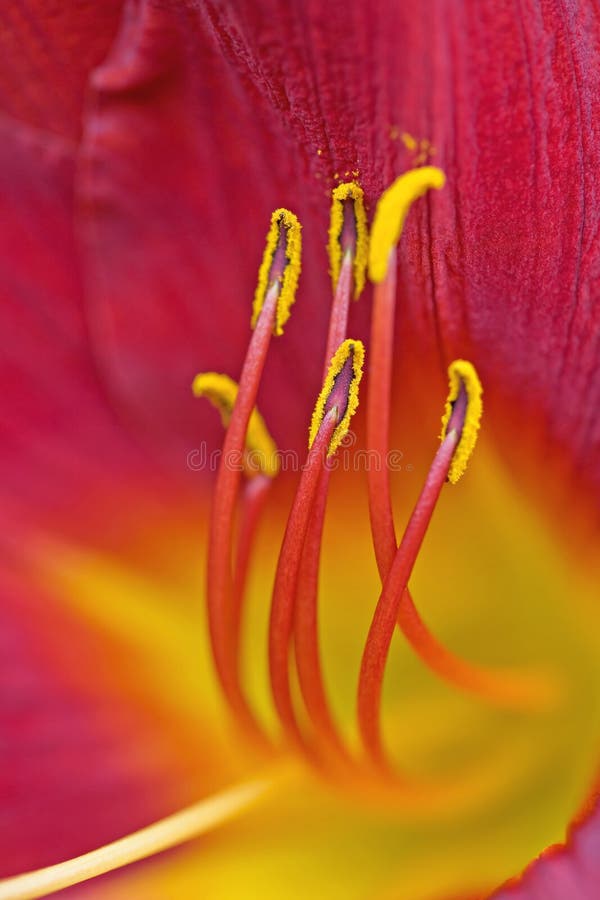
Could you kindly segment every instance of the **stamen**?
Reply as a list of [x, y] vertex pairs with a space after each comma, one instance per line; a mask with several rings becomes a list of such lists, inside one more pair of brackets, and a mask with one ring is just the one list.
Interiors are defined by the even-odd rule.
[[182, 844], [214, 830], [248, 809], [268, 792], [275, 783], [275, 778], [258, 779], [241, 784], [212, 796], [125, 837], [90, 852], [63, 862], [19, 875], [0, 880], [0, 900], [35, 900], [66, 888], [118, 869]]
[[[277, 210], [272, 217], [266, 250], [259, 276], [259, 286], [255, 297], [253, 321], [254, 329], [246, 355], [237, 393], [225, 439], [216, 482], [210, 523], [207, 574], [207, 604], [209, 631], [215, 667], [224, 694], [237, 721], [249, 735], [264, 745], [266, 738], [249, 707], [240, 687], [233, 624], [234, 615], [232, 565], [233, 524], [240, 479], [238, 467], [230, 463], [242, 456], [246, 443], [246, 437], [272, 334], [279, 333], [289, 313], [300, 265], [300, 226], [295, 216], [285, 210]], [[281, 305], [281, 295], [287, 291], [285, 302]], [[285, 263], [282, 256], [285, 238]], [[263, 297], [261, 285], [267, 289]]]
[[310, 433], [308, 458], [303, 470], [300, 482], [288, 520], [278, 562], [272, 601], [269, 637], [269, 653], [271, 684], [274, 702], [286, 734], [306, 753], [308, 748], [298, 725], [291, 698], [289, 675], [289, 658], [295, 606], [302, 555], [320, 478], [323, 473], [326, 458], [331, 456], [347, 432], [350, 420], [358, 405], [358, 391], [364, 358], [364, 347], [360, 341], [347, 340], [338, 348], [331, 362], [325, 383], [316, 404]]
[[[547, 708], [556, 702], [560, 694], [560, 687], [548, 673], [502, 669], [495, 670], [475, 665], [461, 659], [446, 649], [429, 631], [416, 608], [407, 587], [402, 594], [397, 623], [413, 649], [427, 666], [447, 681], [462, 689], [486, 699], [498, 705], [527, 710]], [[449, 393], [442, 422], [442, 443], [453, 430], [457, 432], [459, 439], [450, 463], [447, 480], [455, 484], [464, 472], [476, 442], [482, 415], [482, 387], [475, 369], [469, 361], [456, 360], [449, 367]]]
[[390, 254], [395, 248], [403, 229], [405, 220], [412, 203], [431, 189], [441, 189], [445, 183], [445, 175], [438, 167], [426, 166], [411, 170], [398, 177], [379, 199], [371, 232], [369, 252], [369, 276], [372, 282], [379, 283], [383, 281], [388, 269]]
[[[303, 548], [298, 580], [294, 622], [295, 654], [300, 689], [323, 756], [329, 758], [333, 749], [334, 765], [339, 776], [339, 759], [348, 760], [347, 752], [330, 713], [321, 670], [318, 635], [318, 585], [322, 536], [331, 470], [326, 466], [321, 474]], [[359, 259], [358, 279], [354, 268], [357, 291], [363, 287], [368, 241], [367, 228], [361, 189], [356, 183], [339, 185], [333, 192], [329, 247], [332, 277], [334, 281], [334, 297], [330, 317], [323, 376], [326, 381], [331, 359], [346, 336], [355, 254]]]
[[352, 256], [354, 275], [354, 295], [357, 300], [364, 289], [368, 250], [368, 229], [362, 189], [356, 182], [342, 183], [333, 190], [332, 195], [328, 248], [334, 294], [339, 281], [343, 257], [348, 253]]
[[255, 327], [269, 291], [273, 286], [278, 285], [278, 301], [273, 333], [278, 336], [283, 333], [283, 328], [289, 318], [296, 291], [301, 265], [301, 226], [296, 216], [287, 209], [280, 208], [273, 212], [262, 262], [259, 270], [258, 281], [254, 299], [251, 325]]
[[364, 361], [364, 347], [362, 342], [348, 339], [342, 343], [332, 358], [327, 376], [313, 412], [309, 434], [309, 448], [312, 448], [325, 417], [332, 409], [336, 409], [337, 423], [327, 454], [330, 458], [334, 454], [348, 430], [349, 423], [358, 406], [358, 389], [362, 375], [362, 369]]
[[[276, 446], [260, 413], [254, 408], [250, 416], [246, 437], [246, 453], [244, 457], [244, 472], [249, 477], [255, 476], [260, 472], [273, 479], [279, 472], [279, 460]], [[227, 429], [238, 394], [238, 385], [228, 375], [211, 372], [198, 374], [191, 385], [194, 396], [207, 398], [221, 414], [223, 426]]]
[[461, 359], [449, 366], [450, 393], [443, 422], [442, 443], [435, 457], [384, 584], [371, 625], [362, 660], [358, 694], [359, 727], [365, 749], [374, 762], [386, 767], [380, 732], [380, 711], [382, 684], [394, 627], [397, 622], [419, 656], [434, 670], [450, 681], [466, 689], [503, 703], [527, 708], [546, 704], [556, 699], [556, 686], [547, 678], [531, 673], [508, 673], [490, 672], [464, 662], [452, 655], [433, 638], [420, 618], [407, 589], [409, 579], [443, 485], [453, 471], [462, 474], [475, 443], [482, 411], [480, 382], [473, 366]]
[[467, 418], [467, 403], [455, 406], [456, 414], [448, 424], [447, 433], [435, 457], [414, 510], [383, 586], [370, 629], [362, 660], [358, 696], [358, 708], [359, 726], [365, 748], [374, 760], [381, 763], [383, 759], [380, 730], [380, 710], [382, 683], [392, 636], [400, 610], [400, 604], [442, 487], [446, 479]]
[[[322, 536], [331, 470], [325, 467], [321, 474], [304, 544], [298, 579], [294, 625], [295, 653], [299, 683], [307, 711], [321, 743], [332, 746], [338, 755], [345, 756], [345, 750], [329, 711], [321, 670], [318, 641], [317, 609], [318, 603], [318, 581]], [[338, 346], [344, 341], [347, 329], [353, 265], [352, 242], [346, 243], [347, 238], [342, 236], [341, 244], [345, 247], [339, 276], [334, 287], [334, 298], [331, 311], [324, 367], [323, 380], [327, 379], [330, 362]], [[339, 233], [344, 229], [344, 219], [348, 220], [348, 188], [359, 185], [341, 185], [333, 191], [330, 234], [330, 254], [333, 278], [335, 270], [335, 252], [340, 246]], [[367, 236], [365, 219], [365, 241]], [[361, 203], [361, 212], [365, 214]]]
[[459, 435], [454, 426], [448, 433], [435, 457], [383, 587], [373, 618], [362, 659], [358, 693], [358, 714], [359, 728], [365, 749], [374, 762], [386, 767], [381, 740], [380, 725], [380, 710], [383, 679], [392, 637], [399, 613], [402, 595], [406, 587], [458, 443]]

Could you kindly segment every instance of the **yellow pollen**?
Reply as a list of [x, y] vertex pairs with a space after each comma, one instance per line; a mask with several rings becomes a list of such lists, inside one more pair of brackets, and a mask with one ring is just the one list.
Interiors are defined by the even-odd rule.
[[453, 456], [448, 475], [448, 481], [455, 484], [464, 473], [477, 439], [483, 409], [482, 400], [483, 389], [475, 368], [470, 362], [459, 359], [451, 363], [448, 369], [449, 383], [449, 393], [442, 422], [441, 441], [446, 437], [448, 424], [453, 410], [453, 404], [458, 397], [462, 385], [465, 389], [467, 397], [467, 404], [461, 436]]
[[301, 267], [301, 225], [296, 216], [287, 209], [279, 208], [272, 213], [270, 226], [266, 239], [266, 245], [258, 276], [258, 282], [254, 298], [251, 324], [254, 329], [257, 322], [268, 291], [274, 282], [270, 277], [273, 262], [282, 232], [285, 228], [285, 249], [286, 263], [280, 279], [274, 279], [280, 283], [275, 322], [273, 331], [275, 335], [281, 335], [285, 324], [289, 318], [292, 305], [294, 301]]
[[432, 188], [441, 189], [445, 183], [445, 175], [438, 167], [425, 166], [408, 171], [395, 180], [392, 184], [381, 196], [378, 202], [372, 227], [369, 252], [369, 278], [376, 283], [383, 281], [387, 272], [390, 253], [397, 243], [401, 235], [406, 217], [413, 202]]
[[336, 451], [348, 431], [350, 421], [358, 406], [359, 402], [358, 390], [362, 375], [364, 360], [364, 345], [360, 340], [347, 339], [340, 345], [332, 358], [325, 381], [316, 403], [311, 422], [309, 433], [309, 450], [312, 446], [324, 419], [327, 402], [334, 387], [335, 382], [351, 355], [353, 372], [347, 393], [347, 399], [345, 411], [332, 436], [327, 455], [331, 457]]
[[[260, 473], [272, 478], [279, 473], [279, 460], [276, 446], [259, 411], [255, 408], [251, 415], [246, 436], [246, 457], [244, 461], [245, 474], [251, 477]], [[238, 392], [238, 385], [228, 375], [211, 372], [197, 374], [192, 384], [193, 396], [207, 398], [221, 415], [223, 426], [227, 429]]]
[[330, 271], [335, 292], [341, 269], [343, 251], [340, 241], [344, 224], [344, 200], [352, 200], [356, 233], [356, 242], [353, 261], [354, 285], [354, 296], [357, 300], [365, 286], [368, 251], [368, 228], [362, 189], [355, 181], [341, 184], [334, 189], [332, 193], [328, 248], [330, 263]]

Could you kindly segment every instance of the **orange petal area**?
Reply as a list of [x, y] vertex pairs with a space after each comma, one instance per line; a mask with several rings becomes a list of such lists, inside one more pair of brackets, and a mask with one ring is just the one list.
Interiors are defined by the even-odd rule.
[[[85, 897], [107, 900], [246, 896], [250, 884], [254, 896], [300, 898], [310, 893], [331, 898], [408, 898], [418, 900], [486, 891], [518, 872], [545, 847], [560, 838], [590, 785], [600, 743], [600, 643], [594, 585], [583, 569], [576, 566], [499, 464], [484, 440], [460, 488], [444, 492], [410, 585], [423, 616], [437, 637], [467, 660], [498, 667], [532, 667], [560, 679], [563, 698], [549, 710], [534, 714], [496, 709], [453, 689], [426, 670], [397, 633], [394, 638], [384, 694], [384, 734], [394, 760], [419, 783], [471, 781], [471, 791], [442, 803], [386, 803], [379, 797], [336, 790], [300, 767], [298, 776], [254, 809], [208, 838], [87, 887]], [[165, 510], [149, 547], [161, 545], [172, 566], [161, 574], [82, 547], [40, 547], [44, 575], [75, 617], [113, 646], [105, 666], [114, 672], [115, 686], [126, 670], [123, 688], [136, 702], [167, 717], [180, 731], [183, 757], [198, 752], [198, 767], [218, 758], [213, 779], [219, 785], [256, 769], [256, 762], [225, 721], [209, 661], [202, 598], [201, 511], [192, 522], [176, 510]], [[343, 449], [334, 475], [325, 535], [321, 597], [321, 625], [324, 677], [336, 717], [352, 739], [355, 692], [362, 647], [378, 591], [378, 576], [370, 548], [368, 518], [362, 476], [347, 472]], [[275, 488], [275, 506], [262, 529], [249, 579], [248, 618], [244, 630], [244, 683], [261, 717], [270, 727], [273, 718], [267, 691], [266, 641], [269, 594], [291, 488], [284, 478]], [[419, 489], [419, 476], [406, 457], [394, 478], [400, 516], [404, 516]]]

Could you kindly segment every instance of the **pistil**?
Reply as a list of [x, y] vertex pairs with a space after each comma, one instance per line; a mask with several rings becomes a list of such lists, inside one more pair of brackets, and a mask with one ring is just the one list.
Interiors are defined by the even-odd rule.
[[64, 889], [143, 860], [204, 835], [211, 833], [231, 820], [235, 820], [269, 794], [277, 782], [278, 778], [271, 775], [236, 785], [198, 802], [163, 819], [113, 842], [84, 854], [53, 865], [0, 880], [0, 900], [37, 900]]
[[[370, 455], [381, 462], [387, 458], [389, 444], [395, 315], [396, 311], [397, 273], [396, 248], [412, 203], [430, 189], [441, 189], [445, 183], [445, 176], [437, 167], [426, 166], [412, 170], [399, 177], [383, 194], [378, 202], [372, 229], [369, 251], [369, 276], [374, 285], [371, 327], [371, 350], [367, 405], [367, 447]], [[369, 466], [368, 476], [369, 508], [375, 555], [382, 583], [392, 564], [397, 546], [392, 505], [389, 471], [387, 465]]]
[[368, 387], [366, 428], [367, 452], [381, 464], [369, 467], [367, 477], [369, 509], [374, 550], [380, 577], [384, 579], [392, 564], [397, 545], [392, 506], [389, 468], [381, 462], [386, 459], [389, 449], [390, 420], [396, 289], [396, 262], [394, 253], [390, 257], [385, 277], [381, 283], [375, 285], [374, 290], [371, 325], [371, 359]]

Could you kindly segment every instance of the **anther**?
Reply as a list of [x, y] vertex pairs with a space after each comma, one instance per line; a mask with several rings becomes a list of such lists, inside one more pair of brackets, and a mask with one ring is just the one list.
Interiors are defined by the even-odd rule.
[[251, 325], [255, 328], [270, 291], [274, 291], [277, 297], [276, 312], [273, 333], [280, 336], [290, 315], [291, 307], [294, 301], [301, 265], [301, 226], [296, 216], [287, 209], [281, 208], [273, 212], [270, 226], [266, 239], [266, 245], [261, 265], [259, 269], [258, 282], [254, 299]]
[[448, 474], [448, 480], [452, 483], [456, 483], [465, 471], [476, 442], [482, 413], [482, 387], [474, 367], [467, 361], [459, 359], [453, 362], [448, 369], [449, 383], [449, 394], [444, 415], [442, 419], [442, 430], [440, 438], [442, 442], [451, 430], [455, 429], [460, 437]]
[[336, 409], [336, 425], [326, 455], [332, 456], [347, 433], [350, 421], [358, 406], [358, 392], [364, 360], [364, 347], [361, 341], [348, 339], [341, 344], [332, 358], [324, 384], [314, 409], [309, 434], [309, 448], [312, 448], [323, 421], [331, 410]]
[[354, 283], [354, 295], [356, 300], [364, 287], [368, 246], [368, 231], [364, 207], [362, 190], [356, 182], [339, 185], [333, 190], [330, 223], [328, 248], [334, 296], [331, 310], [324, 362], [323, 378], [326, 377], [329, 363], [336, 349], [345, 338], [347, 333], [350, 302]]
[[[251, 413], [246, 434], [246, 451], [244, 455], [244, 472], [250, 478], [260, 473], [274, 479], [279, 470], [279, 460], [276, 446], [258, 409], [254, 408]], [[191, 386], [195, 397], [205, 397], [220, 412], [223, 426], [228, 428], [239, 390], [235, 381], [225, 374], [209, 372], [197, 374]]]
[[362, 189], [356, 182], [342, 183], [333, 190], [332, 195], [328, 248], [333, 289], [335, 293], [340, 275], [343, 259], [347, 254], [351, 257], [354, 280], [354, 295], [357, 300], [364, 288], [368, 249], [368, 229]]

